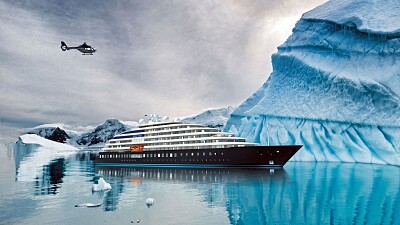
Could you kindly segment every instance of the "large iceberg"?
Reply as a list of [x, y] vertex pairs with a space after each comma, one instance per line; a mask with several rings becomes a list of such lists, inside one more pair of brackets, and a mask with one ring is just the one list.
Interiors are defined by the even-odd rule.
[[354, 0], [332, 0], [304, 14], [296, 24], [292, 34], [285, 43], [278, 47], [278, 52], [272, 55], [273, 71], [263, 86], [237, 108], [232, 114], [226, 125], [225, 130], [259, 143], [272, 145], [293, 144], [302, 144], [303, 148], [291, 159], [297, 161], [320, 161], [353, 162], [388, 164], [400, 166], [400, 15], [400, 1]]

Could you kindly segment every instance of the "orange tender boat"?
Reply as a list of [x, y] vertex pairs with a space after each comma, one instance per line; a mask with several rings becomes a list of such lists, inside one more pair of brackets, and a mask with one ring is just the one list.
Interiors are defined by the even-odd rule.
[[137, 144], [130, 146], [130, 151], [133, 152], [143, 152], [144, 148], [144, 145], [142, 144]]

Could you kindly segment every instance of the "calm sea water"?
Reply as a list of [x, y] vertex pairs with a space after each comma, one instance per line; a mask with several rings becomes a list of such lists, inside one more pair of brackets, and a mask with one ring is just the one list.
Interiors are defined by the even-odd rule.
[[[340, 163], [320, 163], [290, 162], [282, 169], [156, 169], [114, 168], [96, 167], [92, 161], [95, 153], [83, 152], [65, 157], [55, 158], [48, 162], [37, 157], [37, 145], [0, 144], [0, 224], [181, 224], [242, 224], [246, 225], [261, 224], [400, 224], [400, 167], [380, 165]], [[109, 192], [92, 192], [91, 188], [101, 176], [113, 187]], [[75, 205], [84, 203], [101, 203], [101, 206], [93, 208], [75, 207]], [[154, 206], [146, 207], [145, 200], [150, 197], [155, 198]]]

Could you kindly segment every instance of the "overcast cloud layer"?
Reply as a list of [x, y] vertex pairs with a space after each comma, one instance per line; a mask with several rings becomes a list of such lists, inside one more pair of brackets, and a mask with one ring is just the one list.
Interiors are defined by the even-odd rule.
[[[97, 125], [109, 118], [125, 120], [139, 120], [145, 114], [154, 112], [172, 117], [180, 117], [195, 114], [206, 108], [217, 108], [238, 105], [257, 90], [265, 81], [271, 72], [271, 56], [290, 34], [292, 29], [303, 13], [325, 2], [324, 0], [268, 0], [242, 1], [238, 0], [166, 1], [83, 1], [79, 0], [31, 1], [11, 1], [0, 1], [0, 140], [13, 140], [27, 128], [46, 123], [64, 123], [72, 125]], [[76, 50], [61, 52], [60, 41], [64, 41], [71, 46], [77, 46], [85, 41], [98, 50], [93, 56], [84, 56]]]

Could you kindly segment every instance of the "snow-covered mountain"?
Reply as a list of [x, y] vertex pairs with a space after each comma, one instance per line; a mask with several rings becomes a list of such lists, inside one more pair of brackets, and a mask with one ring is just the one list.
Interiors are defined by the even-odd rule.
[[91, 126], [84, 127], [82, 126], [72, 126], [64, 124], [56, 123], [58, 124], [44, 124], [33, 128], [27, 133], [32, 134], [36, 134], [47, 139], [62, 143], [72, 144], [73, 145], [77, 145], [73, 143], [77, 142], [76, 141], [82, 134], [90, 132], [95, 128]]
[[214, 109], [207, 109], [200, 113], [200, 114], [188, 117], [183, 119], [182, 121], [188, 123], [201, 124], [209, 127], [222, 129], [225, 125], [231, 114], [235, 109], [235, 108], [230, 106], [226, 108]]
[[44, 127], [42, 128], [36, 128], [29, 132], [31, 134], [36, 134], [47, 139], [61, 143], [66, 143], [68, 139], [71, 139], [71, 136], [67, 134], [68, 133], [64, 130], [58, 127]]
[[77, 146], [84, 146], [103, 145], [104, 143], [115, 135], [131, 129], [137, 126], [137, 122], [127, 121], [122, 122], [116, 119], [108, 119], [102, 124], [96, 127], [89, 126], [85, 127], [81, 126], [76, 127], [68, 125], [62, 124], [46, 124], [38, 126], [32, 129], [29, 133], [32, 134], [36, 134], [47, 139], [62, 143], [66, 143], [70, 145]]
[[121, 133], [125, 131], [130, 130], [131, 129], [116, 119], [109, 119], [104, 122], [104, 123], [97, 127], [92, 131], [88, 133], [86, 133], [80, 136], [76, 141], [77, 144], [80, 145], [92, 146], [98, 144], [103, 144], [108, 140], [115, 136], [117, 134]]
[[285, 43], [278, 47], [278, 52], [272, 55], [273, 72], [263, 86], [237, 108], [227, 123], [225, 130], [233, 132], [249, 140], [265, 144], [269, 141], [273, 145], [290, 144], [301, 144], [305, 146], [294, 156], [293, 160], [308, 161], [333, 161], [375, 163], [400, 165], [400, 1], [354, 0], [332, 0], [304, 14], [295, 27], [292, 34]]

